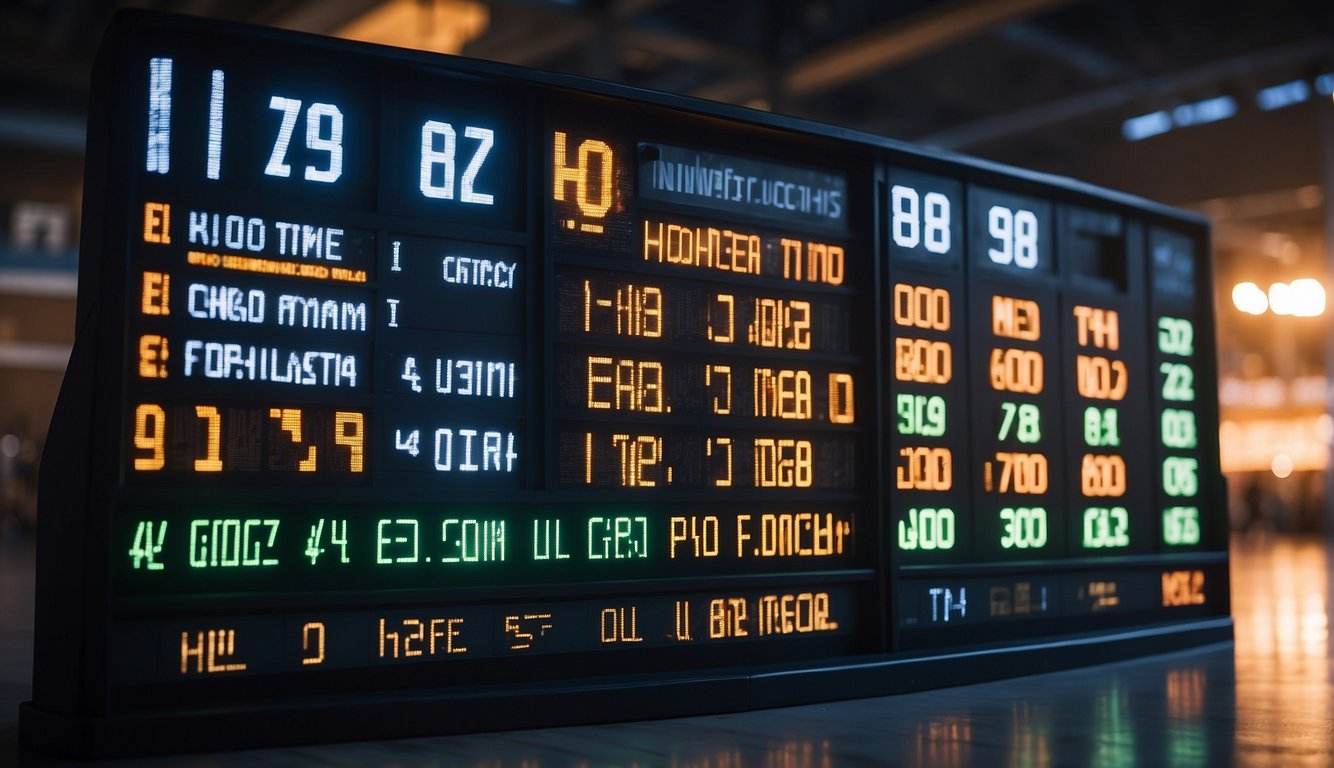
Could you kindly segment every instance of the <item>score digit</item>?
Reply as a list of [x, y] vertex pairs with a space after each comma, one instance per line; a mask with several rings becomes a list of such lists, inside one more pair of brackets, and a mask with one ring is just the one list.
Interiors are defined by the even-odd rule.
[[165, 466], [165, 413], [162, 407], [156, 404], [141, 404], [136, 409], [134, 443], [136, 449], [149, 452], [150, 456], [134, 458], [134, 470], [139, 471], [159, 471]]
[[1038, 219], [1032, 211], [1021, 209], [1016, 211], [1003, 206], [991, 206], [988, 215], [989, 234], [998, 241], [999, 247], [989, 248], [988, 254], [992, 262], [1001, 265], [1013, 265], [1023, 269], [1035, 269], [1039, 263], [1038, 240]]
[[[419, 187], [423, 196], [433, 199], [455, 200], [455, 185], [457, 134], [452, 124], [440, 121], [428, 120], [422, 124]], [[494, 145], [494, 133], [492, 129], [469, 126], [464, 126], [464, 137], [479, 142], [462, 174], [458, 199], [462, 203], [486, 205], [494, 205], [494, 195], [475, 191], [476, 178]], [[435, 147], [438, 138], [442, 147], [438, 151]]]
[[[306, 144], [308, 149], [328, 153], [328, 167], [321, 169], [309, 165], [305, 167], [304, 176], [305, 180], [326, 183], [334, 183], [341, 177], [343, 161], [343, 114], [335, 104], [313, 103], [306, 109]], [[271, 155], [265, 170], [265, 175], [286, 178], [291, 177], [291, 167], [286, 161], [289, 146], [303, 103], [299, 100], [273, 95], [270, 102], [270, 108], [283, 113]], [[329, 123], [328, 138], [322, 135], [326, 117]]]
[[946, 430], [947, 407], [943, 397], [919, 395], [901, 393], [896, 396], [896, 406], [899, 419], [897, 426], [899, 434], [932, 437], [942, 436]]
[[[923, 240], [921, 233], [925, 231], [924, 246], [927, 251], [934, 254], [944, 254], [949, 252], [951, 246], [950, 217], [950, 200], [945, 195], [937, 192], [928, 192], [922, 199], [915, 188], [895, 184], [891, 189], [892, 227], [894, 243], [900, 247], [908, 249], [916, 248]], [[923, 216], [919, 216], [919, 204], [924, 208]]]
[[1040, 410], [1035, 404], [1018, 404], [1010, 402], [1001, 402], [1002, 415], [1002, 422], [996, 438], [1001, 441], [1006, 440], [1010, 434], [1013, 425], [1015, 437], [1022, 443], [1029, 444], [1037, 443], [1041, 439]]

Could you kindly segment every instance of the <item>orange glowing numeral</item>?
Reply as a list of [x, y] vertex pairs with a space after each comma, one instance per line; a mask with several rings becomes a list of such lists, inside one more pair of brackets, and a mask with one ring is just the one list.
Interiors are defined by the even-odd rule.
[[716, 386], [722, 390], [721, 395], [714, 395], [711, 404], [712, 412], [721, 415], [727, 415], [731, 413], [731, 367], [727, 365], [720, 365], [710, 364], [705, 366], [705, 387], [711, 389]]
[[1117, 311], [1078, 305], [1073, 308], [1073, 313], [1077, 320], [1077, 337], [1079, 346], [1088, 346], [1115, 351], [1119, 349], [1119, 316]]
[[1037, 341], [1040, 337], [1040, 310], [1037, 301], [997, 295], [993, 295], [992, 324], [993, 335], [1029, 341]]
[[813, 447], [811, 441], [785, 438], [754, 438], [754, 479], [756, 488], [791, 487], [810, 488], [813, 484]]
[[706, 446], [706, 455], [711, 458], [717, 455], [721, 457], [721, 463], [724, 469], [723, 477], [714, 477], [714, 487], [731, 487], [733, 474], [733, 439], [728, 437], [712, 437], [707, 439]]
[[952, 378], [952, 348], [948, 342], [917, 339], [900, 338], [895, 340], [895, 362], [896, 378], [901, 381], [942, 384], [948, 383]]
[[1126, 469], [1124, 459], [1117, 455], [1107, 455], [1085, 454], [1082, 461], [1081, 474], [1082, 495], [1093, 497], [1120, 497], [1126, 493]]
[[133, 466], [136, 471], [154, 471], [162, 469], [165, 464], [164, 450], [165, 438], [165, 413], [161, 406], [154, 404], [142, 404], [136, 407], [134, 444], [136, 449], [151, 452], [149, 457], [135, 457]]
[[1077, 355], [1077, 382], [1080, 396], [1092, 399], [1099, 399], [1119, 401], [1125, 397], [1128, 388], [1129, 378], [1126, 365], [1123, 361], [1097, 356]]
[[707, 339], [719, 343], [732, 343], [734, 339], [735, 309], [735, 297], [731, 294], [716, 294], [708, 306], [707, 333]]
[[[575, 187], [574, 199], [581, 215], [587, 219], [600, 220], [604, 218], [612, 206], [614, 165], [614, 153], [611, 147], [603, 141], [592, 139], [583, 140], [578, 147], [576, 165], [567, 165], [567, 133], [556, 131], [554, 135], [553, 160], [553, 200], [562, 202], [566, 200], [567, 185], [573, 183]], [[598, 234], [604, 232], [605, 226], [599, 222], [586, 221], [578, 225], [582, 232]], [[566, 228], [573, 229], [577, 223], [573, 218], [565, 222]], [[596, 185], [594, 181], [593, 156], [597, 157]]]
[[220, 457], [221, 429], [221, 418], [217, 407], [206, 405], [198, 405], [195, 409], [197, 417], [206, 420], [207, 424], [206, 458], [194, 460], [194, 472], [219, 472], [224, 468]]
[[993, 349], [991, 354], [990, 377], [992, 387], [997, 390], [1031, 394], [1042, 393], [1044, 380], [1043, 357], [1039, 352], [1019, 349]]
[[360, 473], [364, 471], [364, 415], [359, 412], [349, 412], [337, 411], [335, 415], [335, 444], [347, 447], [349, 451], [349, 468], [351, 473]]
[[[1001, 466], [999, 485], [995, 490], [1000, 493], [1032, 494], [1036, 495], [1045, 493], [1048, 488], [1048, 464], [1045, 455], [1037, 453], [996, 452], [996, 460]], [[993, 463], [989, 461], [984, 464], [984, 489], [989, 492], [993, 490]]]
[[850, 424], [855, 422], [854, 383], [852, 375], [844, 373], [829, 373], [829, 414], [830, 422], [836, 424]]
[[[269, 417], [280, 420], [281, 430], [289, 433], [294, 444], [299, 445], [303, 442], [302, 431], [302, 412], [298, 409], [287, 409], [271, 408]], [[304, 473], [315, 472], [317, 467], [317, 446], [308, 446], [306, 458], [298, 462], [298, 471]]]
[[942, 331], [949, 331], [951, 323], [949, 292], [943, 289], [899, 283], [894, 286], [894, 322], [899, 325]]
[[899, 454], [906, 462], [897, 467], [897, 488], [902, 490], [947, 491], [952, 487], [952, 456], [950, 450], [945, 448], [906, 447], [900, 449]]

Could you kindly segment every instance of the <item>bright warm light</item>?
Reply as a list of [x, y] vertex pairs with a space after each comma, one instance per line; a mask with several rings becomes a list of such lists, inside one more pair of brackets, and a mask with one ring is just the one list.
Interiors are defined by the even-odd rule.
[[489, 25], [489, 6], [473, 0], [388, 0], [374, 5], [366, 13], [348, 23], [334, 33], [338, 36], [348, 39], [444, 53], [459, 54], [467, 43], [481, 35]]
[[1269, 300], [1265, 293], [1254, 282], [1244, 282], [1236, 285], [1232, 292], [1232, 299], [1237, 309], [1243, 312], [1254, 315], [1261, 315], [1268, 309]]
[[1271, 470], [1275, 476], [1281, 479], [1286, 478], [1292, 474], [1294, 468], [1292, 458], [1286, 454], [1281, 453], [1274, 456], [1271, 465]]
[[1289, 283], [1277, 282], [1272, 284], [1266, 293], [1253, 282], [1237, 283], [1232, 292], [1233, 303], [1239, 311], [1259, 316], [1269, 309], [1277, 315], [1301, 317], [1316, 317], [1324, 314], [1327, 302], [1325, 289], [1319, 281], [1311, 278], [1300, 278]]
[[1315, 317], [1323, 314], [1326, 307], [1326, 293], [1321, 283], [1314, 279], [1304, 278], [1295, 280], [1291, 284], [1291, 292], [1294, 304], [1292, 308], [1292, 314], [1301, 317]]
[[1294, 314], [1293, 310], [1296, 303], [1294, 295], [1290, 285], [1286, 283], [1272, 283], [1268, 292], [1268, 302], [1271, 310], [1277, 315], [1290, 315]]

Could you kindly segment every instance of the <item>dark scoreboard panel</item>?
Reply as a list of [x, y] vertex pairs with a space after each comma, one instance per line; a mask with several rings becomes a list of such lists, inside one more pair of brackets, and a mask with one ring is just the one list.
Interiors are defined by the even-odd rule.
[[[484, 63], [146, 14], [123, 14], [100, 54], [90, 124], [78, 337], [45, 456], [34, 700], [24, 708], [24, 738], [39, 748], [92, 753], [186, 749], [717, 711], [914, 689], [922, 670], [949, 668], [942, 685], [1230, 637], [1224, 506], [1216, 452], [1211, 289], [1206, 226], [1195, 217], [1124, 195], [790, 119]], [[806, 681], [770, 695], [772, 674]]]

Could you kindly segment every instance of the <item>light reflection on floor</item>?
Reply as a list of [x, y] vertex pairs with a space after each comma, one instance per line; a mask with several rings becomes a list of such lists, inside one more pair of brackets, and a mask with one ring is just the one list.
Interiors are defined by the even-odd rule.
[[[824, 768], [837, 765], [1006, 766], [1010, 768], [1160, 766], [1200, 768], [1231, 764], [1263, 766], [1334, 766], [1334, 691], [1328, 618], [1331, 573], [1321, 540], [1268, 539], [1234, 541], [1233, 586], [1236, 644], [1074, 671], [895, 697], [729, 715], [520, 732], [242, 752], [116, 762], [111, 765], [166, 766], [382, 765], [399, 767], [553, 768], [609, 765], [684, 768]], [[0, 550], [0, 765], [19, 758], [24, 765], [60, 764], [16, 751], [14, 705], [26, 695], [27, 655], [17, 652], [31, 645], [31, 561], [20, 552]]]

